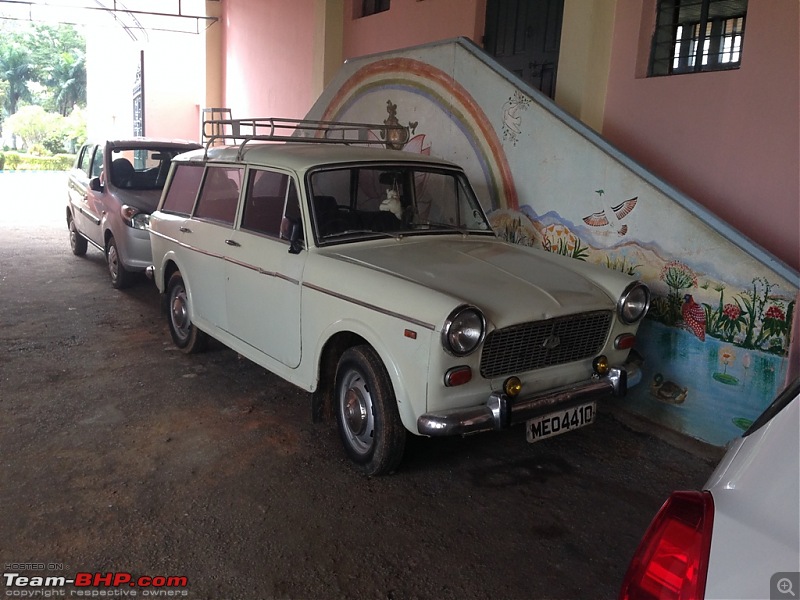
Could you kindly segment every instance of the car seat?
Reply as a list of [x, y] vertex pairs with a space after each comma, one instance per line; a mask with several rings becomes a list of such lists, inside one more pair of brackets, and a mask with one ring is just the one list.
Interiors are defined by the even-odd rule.
[[114, 186], [122, 188], [130, 187], [132, 179], [135, 173], [135, 169], [129, 160], [123, 157], [121, 157], [114, 160], [111, 165], [111, 182]]

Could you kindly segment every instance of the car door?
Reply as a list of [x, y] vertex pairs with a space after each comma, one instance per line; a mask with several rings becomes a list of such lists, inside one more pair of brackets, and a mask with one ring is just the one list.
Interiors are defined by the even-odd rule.
[[241, 209], [240, 226], [232, 232], [228, 244], [229, 259], [226, 264], [228, 284], [226, 293], [227, 303], [227, 331], [259, 351], [292, 368], [299, 366], [301, 356], [300, 329], [301, 281], [307, 253], [292, 250], [289, 238], [292, 223], [301, 223], [296, 181], [289, 174], [265, 169], [249, 169], [247, 176], [247, 184]]
[[184, 253], [183, 275], [190, 289], [194, 317], [198, 322], [202, 321], [227, 331], [226, 295], [226, 260], [231, 248], [230, 243], [237, 211], [239, 195], [242, 184], [244, 167], [229, 165], [208, 165], [206, 169], [192, 218], [186, 221], [180, 231], [180, 241], [190, 247], [192, 251]]
[[96, 145], [92, 144], [86, 144], [80, 150], [78, 159], [75, 166], [71, 171], [68, 178], [68, 196], [72, 214], [77, 228], [80, 232], [85, 232], [87, 228], [86, 221], [86, 214], [88, 210], [88, 200], [89, 184], [91, 168]]
[[101, 184], [104, 167], [104, 161], [105, 149], [103, 145], [97, 145], [91, 160], [88, 183], [84, 203], [81, 209], [82, 217], [82, 233], [99, 247], [104, 249], [104, 243], [102, 231], [102, 222], [105, 212], [102, 195], [103, 191], [93, 190], [91, 183], [93, 178], [100, 178]]

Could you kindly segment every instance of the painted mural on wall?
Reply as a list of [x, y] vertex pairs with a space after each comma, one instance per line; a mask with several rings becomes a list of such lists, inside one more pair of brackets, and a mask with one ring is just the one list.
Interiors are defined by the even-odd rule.
[[743, 432], [773, 398], [785, 381], [792, 322], [799, 282], [774, 273], [679, 204], [662, 189], [588, 139], [545, 101], [522, 89], [473, 56], [471, 49], [449, 45], [421, 48], [410, 56], [370, 59], [352, 64], [322, 97], [308, 118], [408, 124], [412, 136], [402, 150], [434, 155], [464, 166], [498, 234], [507, 240], [625, 272], [648, 283], [654, 294], [650, 315], [640, 329], [636, 350], [642, 357], [643, 380], [621, 401], [626, 409], [713, 444], [722, 445]]

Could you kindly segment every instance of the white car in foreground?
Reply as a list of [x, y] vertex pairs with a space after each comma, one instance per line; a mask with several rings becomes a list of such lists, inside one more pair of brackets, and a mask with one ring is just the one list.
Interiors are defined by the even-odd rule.
[[632, 560], [621, 591], [620, 600], [668, 599], [791, 599], [800, 596], [800, 377], [786, 388], [746, 432], [730, 446], [721, 462], [701, 491], [674, 492], [653, 520]]
[[[285, 143], [260, 143], [284, 137], [257, 134], [237, 137], [238, 145], [213, 147], [176, 156], [159, 208], [149, 218], [155, 281], [166, 300], [172, 339], [184, 352], [200, 351], [209, 335], [272, 372], [313, 393], [314, 417], [336, 416], [346, 452], [365, 474], [390, 473], [402, 458], [407, 432], [422, 435], [462, 435], [527, 423], [527, 438], [534, 442], [593, 422], [598, 400], [625, 393], [630, 366], [625, 363], [650, 299], [647, 287], [624, 274], [573, 259], [504, 242], [495, 236], [462, 169], [452, 163], [406, 152], [295, 138]], [[252, 121], [217, 121], [214, 130], [234, 125], [237, 132], [259, 124]]]

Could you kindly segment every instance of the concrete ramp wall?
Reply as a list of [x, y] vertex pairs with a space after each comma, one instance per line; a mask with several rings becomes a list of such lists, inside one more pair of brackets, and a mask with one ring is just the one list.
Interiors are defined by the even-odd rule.
[[496, 64], [469, 40], [459, 39], [347, 61], [306, 117], [310, 119], [380, 122], [396, 120], [411, 127], [412, 135], [404, 150], [449, 159], [465, 167], [498, 233], [506, 239], [632, 274], [649, 284], [655, 295], [649, 316], [641, 328], [636, 350], [642, 355], [644, 378], [622, 402], [627, 409], [676, 430], [718, 446], [741, 434], [783, 386], [790, 368], [789, 350], [800, 279], [799, 274], [744, 238], [726, 224], [610, 146], [601, 137]]

